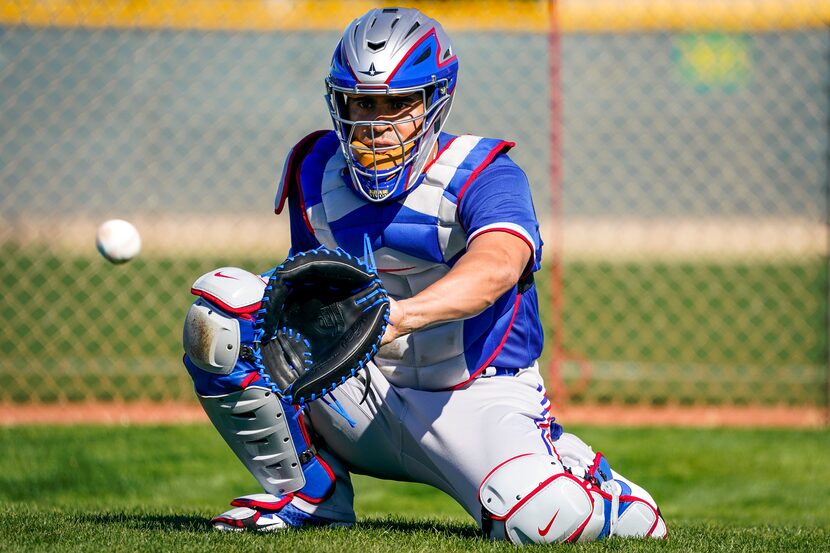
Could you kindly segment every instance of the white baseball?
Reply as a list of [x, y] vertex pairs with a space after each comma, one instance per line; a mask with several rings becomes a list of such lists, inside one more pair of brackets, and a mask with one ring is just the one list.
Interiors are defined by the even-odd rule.
[[141, 248], [141, 239], [137, 230], [131, 223], [120, 219], [113, 219], [105, 222], [98, 228], [96, 236], [96, 243], [98, 251], [109, 261], [116, 264], [125, 263], [137, 255]]

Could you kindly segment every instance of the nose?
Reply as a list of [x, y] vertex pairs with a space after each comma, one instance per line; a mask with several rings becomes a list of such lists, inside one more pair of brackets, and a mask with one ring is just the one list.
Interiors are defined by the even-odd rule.
[[369, 137], [373, 139], [380, 138], [390, 133], [394, 133], [393, 128], [393, 122], [383, 119], [375, 119], [371, 125], [368, 125], [366, 130]]

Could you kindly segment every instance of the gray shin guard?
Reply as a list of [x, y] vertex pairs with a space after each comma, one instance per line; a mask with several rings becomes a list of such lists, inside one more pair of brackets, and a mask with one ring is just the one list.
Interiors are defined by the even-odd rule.
[[280, 495], [298, 490], [304, 486], [305, 479], [299, 458], [292, 440], [282, 403], [274, 393], [266, 389], [254, 386], [234, 393], [218, 396], [198, 396], [203, 407], [213, 424], [237, 456], [268, 493]]

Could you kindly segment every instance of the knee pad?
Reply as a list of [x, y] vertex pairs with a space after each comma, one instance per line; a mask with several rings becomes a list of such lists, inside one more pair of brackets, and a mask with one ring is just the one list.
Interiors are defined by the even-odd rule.
[[[505, 539], [515, 544], [588, 541], [599, 539], [612, 535], [665, 538], [666, 526], [656, 507], [638, 495], [627, 481], [601, 480], [595, 477], [584, 478], [575, 476], [556, 458], [540, 454], [527, 454], [510, 459], [496, 467], [484, 480], [479, 490], [479, 499], [482, 505], [482, 529], [492, 539]], [[601, 466], [597, 466], [594, 472], [611, 471], [603, 457]]]
[[579, 480], [566, 472], [557, 458], [540, 454], [525, 454], [508, 460], [495, 468], [484, 480], [479, 489], [479, 500], [482, 505], [482, 528], [491, 539], [504, 539], [514, 544], [564, 542], [572, 541], [578, 538], [594, 513], [594, 500]]
[[186, 316], [183, 333], [183, 346], [190, 361], [200, 369], [210, 373], [226, 375], [233, 370], [240, 356], [244, 343], [254, 341], [254, 315], [260, 305], [266, 284], [260, 277], [242, 269], [231, 267], [225, 267], [207, 273], [195, 281], [190, 292], [199, 297], [189, 310]]
[[198, 297], [187, 313], [183, 329], [184, 363], [194, 383], [197, 394], [204, 396], [217, 396], [236, 391], [255, 383], [267, 384], [261, 381], [252, 351], [256, 335], [256, 312], [259, 308], [266, 284], [259, 276], [239, 268], [225, 267], [207, 273], [198, 278], [191, 287], [191, 292]]
[[[564, 433], [553, 444], [566, 470], [585, 482], [597, 501], [606, 502], [607, 515], [598, 536], [614, 535], [630, 537], [646, 537], [665, 538], [667, 534], [667, 527], [654, 499], [646, 490], [614, 471], [603, 454], [594, 452], [592, 448], [574, 434]], [[591, 534], [586, 528], [586, 534]]]

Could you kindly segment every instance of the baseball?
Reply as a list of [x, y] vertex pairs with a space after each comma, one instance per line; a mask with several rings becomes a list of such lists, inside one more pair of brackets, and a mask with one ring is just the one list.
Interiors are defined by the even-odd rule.
[[141, 248], [141, 238], [136, 228], [127, 221], [119, 219], [113, 219], [105, 222], [98, 228], [96, 236], [96, 243], [98, 251], [109, 261], [115, 264], [125, 263], [137, 255]]

